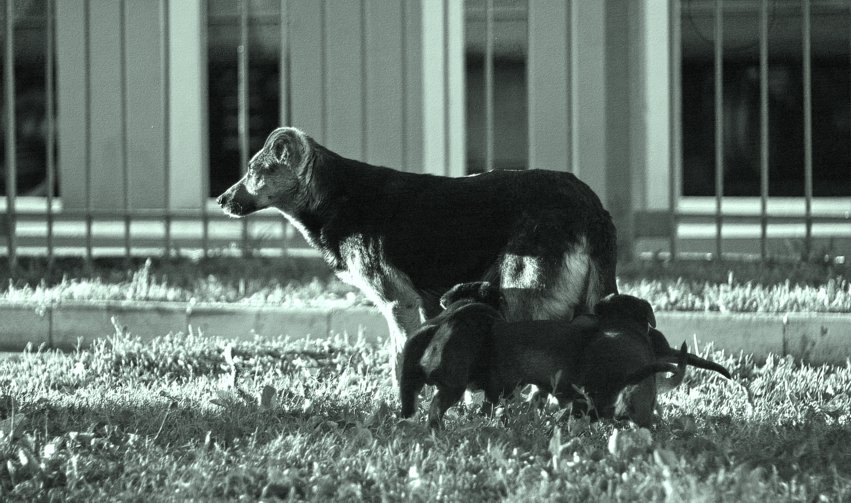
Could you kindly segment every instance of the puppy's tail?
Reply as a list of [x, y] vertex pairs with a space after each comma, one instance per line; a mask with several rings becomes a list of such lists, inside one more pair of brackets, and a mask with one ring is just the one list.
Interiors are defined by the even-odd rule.
[[405, 419], [413, 416], [416, 411], [417, 397], [426, 382], [426, 375], [420, 363], [422, 356], [432, 339], [437, 328], [432, 325], [426, 325], [407, 339], [402, 354], [402, 367], [399, 380], [400, 396], [402, 406], [401, 415]]

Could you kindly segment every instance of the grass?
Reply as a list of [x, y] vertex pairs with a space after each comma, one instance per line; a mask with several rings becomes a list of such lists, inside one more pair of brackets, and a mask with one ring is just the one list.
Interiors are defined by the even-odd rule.
[[[29, 258], [13, 275], [6, 269], [0, 269], [0, 301], [48, 305], [70, 300], [94, 301], [109, 300], [225, 302], [257, 305], [341, 307], [369, 304], [367, 300], [356, 290], [333, 277], [328, 267], [317, 260], [257, 258], [213, 258], [196, 262], [183, 259], [135, 261], [99, 260], [88, 270], [80, 260], [66, 259], [49, 270], [43, 260]], [[789, 264], [771, 263], [659, 262], [637, 262], [619, 265], [619, 286], [622, 292], [648, 299], [659, 310], [742, 312], [851, 312], [851, 273], [846, 265], [799, 263]]]
[[127, 334], [119, 334], [72, 353], [31, 351], [0, 361], [0, 365], [0, 500], [128, 501], [274, 499], [340, 500], [561, 501], [849, 501], [851, 492], [851, 366], [798, 366], [790, 359], [771, 358], [759, 367], [748, 357], [709, 354], [734, 372], [733, 382], [702, 371], [691, 371], [680, 388], [663, 397], [664, 421], [648, 431], [609, 421], [591, 424], [551, 410], [540, 413], [514, 399], [498, 418], [484, 418], [460, 406], [449, 411], [446, 430], [432, 434], [424, 425], [425, 405], [413, 421], [398, 419], [396, 390], [390, 385], [383, 349], [338, 337], [333, 340], [292, 343], [280, 339], [230, 343], [195, 335], [171, 335], [145, 344]]

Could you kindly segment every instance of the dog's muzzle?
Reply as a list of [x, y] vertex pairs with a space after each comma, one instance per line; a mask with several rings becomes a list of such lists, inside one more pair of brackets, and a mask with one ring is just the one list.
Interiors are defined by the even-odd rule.
[[231, 187], [218, 197], [216, 201], [226, 214], [233, 217], [242, 217], [254, 212], [258, 209], [253, 197], [248, 193], [243, 184], [240, 182]]

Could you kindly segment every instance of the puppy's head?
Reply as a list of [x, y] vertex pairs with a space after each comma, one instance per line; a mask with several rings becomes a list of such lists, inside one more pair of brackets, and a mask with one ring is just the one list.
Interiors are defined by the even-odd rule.
[[286, 212], [296, 206], [304, 196], [305, 173], [309, 166], [313, 150], [313, 142], [306, 134], [295, 128], [283, 127], [275, 130], [269, 135], [262, 149], [255, 154], [249, 162], [245, 176], [224, 192], [217, 200], [225, 213], [233, 217], [242, 217], [265, 208], [274, 207]]
[[465, 300], [487, 304], [495, 309], [499, 309], [500, 303], [502, 299], [502, 295], [498, 288], [489, 282], [469, 282], [455, 285], [440, 298], [440, 304], [443, 309], [461, 300]]
[[[666, 361], [657, 360], [647, 364], [634, 371], [624, 379], [622, 389], [618, 392], [613, 405], [612, 415], [616, 419], [627, 419], [643, 427], [648, 427], [654, 422], [657, 399], [657, 395], [668, 392], [680, 385], [685, 376], [687, 364], [687, 349], [684, 342], [677, 358], [677, 367]], [[670, 372], [670, 376], [665, 375]]]
[[594, 313], [604, 320], [608, 319], [627, 320], [643, 323], [647, 323], [651, 327], [656, 327], [656, 319], [651, 305], [645, 300], [630, 295], [620, 294], [611, 294], [598, 302], [594, 308]]
[[[643, 345], [638, 340], [607, 337], [600, 337], [590, 342], [581, 356], [582, 381], [598, 417], [630, 420], [640, 426], [649, 426], [654, 420], [654, 412], [657, 394], [674, 388], [682, 381], [687, 363], [685, 348], [677, 353], [677, 367], [670, 361], [654, 357], [641, 349]], [[661, 373], [672, 372], [674, 377], [665, 378]]]

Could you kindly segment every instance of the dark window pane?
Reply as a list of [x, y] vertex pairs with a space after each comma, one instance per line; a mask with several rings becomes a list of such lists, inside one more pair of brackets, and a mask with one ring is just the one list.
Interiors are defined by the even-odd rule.
[[[16, 156], [16, 187], [18, 196], [47, 196], [46, 177], [47, 173], [46, 136], [47, 131], [46, 100], [46, 0], [36, 0], [23, 4], [17, 4], [14, 33], [14, 61]], [[0, 94], [0, 106], [2, 118], [0, 122], [0, 184], [0, 195], [6, 195], [5, 141], [6, 113], [3, 98]], [[5, 8], [0, 16], [0, 20], [5, 28]], [[0, 75], [2, 70], [4, 52], [0, 52]], [[0, 92], [5, 93], [2, 80], [0, 82]], [[58, 178], [53, 194], [58, 194]]]
[[[210, 172], [210, 197], [216, 197], [239, 178], [244, 167], [240, 165], [238, 125], [238, 48], [240, 41], [238, 4], [234, 2], [221, 2], [215, 1], [208, 4], [208, 85]], [[283, 122], [278, 118], [280, 106], [279, 83], [280, 34], [279, 2], [272, 0], [252, 0], [250, 4], [248, 28], [248, 91], [249, 157], [262, 146], [268, 133]]]
[[[813, 175], [815, 196], [851, 196], [851, 133], [850, 126], [851, 100], [849, 76], [849, 8], [827, 2], [814, 1], [812, 8], [812, 69]], [[724, 196], [760, 196], [760, 94], [758, 0], [724, 2], [723, 132], [724, 150]], [[769, 196], [804, 196], [804, 113], [801, 2], [788, 0], [778, 0], [769, 4], [769, 70], [768, 74], [769, 140]], [[715, 196], [715, 97], [713, 48], [714, 0], [691, 0], [682, 3], [682, 52], [683, 196]]]
[[[527, 167], [528, 153], [526, 60], [527, 50], [527, 4], [525, 0], [496, 0], [493, 11], [494, 56], [493, 71], [493, 164], [495, 169], [523, 169]], [[486, 4], [485, 0], [467, 0], [465, 4], [466, 21], [465, 26], [466, 125], [467, 131], [467, 173], [478, 173], [485, 170], [486, 130], [485, 94]]]

